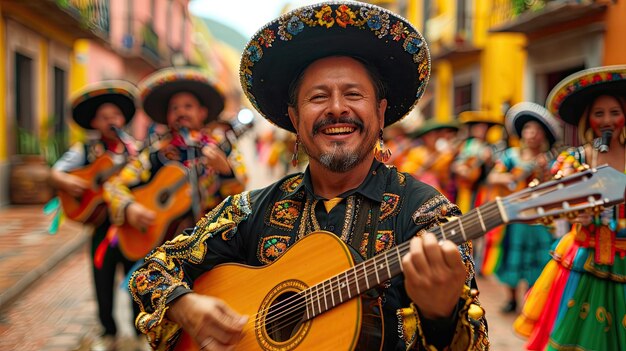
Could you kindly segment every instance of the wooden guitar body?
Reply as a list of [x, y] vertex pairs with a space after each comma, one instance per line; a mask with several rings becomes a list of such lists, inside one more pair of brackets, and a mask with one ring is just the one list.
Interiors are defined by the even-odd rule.
[[143, 231], [136, 228], [127, 223], [119, 227], [118, 233], [120, 248], [125, 257], [134, 261], [142, 258], [163, 241], [167, 230], [172, 223], [190, 210], [192, 201], [191, 194], [191, 187], [188, 180], [187, 168], [177, 162], [172, 162], [163, 166], [157, 173], [151, 182], [131, 190], [136, 202], [157, 213], [154, 223]]
[[[313, 319], [306, 320], [307, 308], [304, 303], [296, 303], [295, 294], [315, 285], [353, 266], [353, 261], [347, 246], [332, 233], [320, 232], [310, 234], [293, 246], [272, 264], [261, 267], [252, 267], [236, 264], [222, 264], [205, 273], [194, 282], [194, 292], [223, 299], [238, 313], [250, 316], [244, 331], [244, 337], [235, 350], [377, 350], [381, 347], [373, 343], [371, 338], [365, 343], [368, 329], [383, 325], [370, 314], [363, 318], [363, 299], [353, 298], [317, 316]], [[198, 346], [187, 333], [183, 333], [175, 350], [200, 350]], [[289, 307], [276, 312], [278, 316], [273, 323], [271, 308], [274, 304], [281, 301]], [[325, 301], [318, 301], [313, 303], [315, 310], [319, 307], [323, 310]], [[280, 331], [273, 330], [283, 325], [291, 326]], [[292, 302], [283, 302], [291, 298]]]
[[103, 185], [106, 180], [117, 172], [122, 166], [115, 166], [111, 156], [106, 154], [97, 159], [88, 166], [69, 172], [71, 174], [89, 182], [90, 186], [79, 198], [74, 197], [63, 191], [59, 191], [58, 194], [65, 215], [70, 219], [78, 222], [99, 225], [106, 219], [107, 214], [106, 205], [103, 199]]

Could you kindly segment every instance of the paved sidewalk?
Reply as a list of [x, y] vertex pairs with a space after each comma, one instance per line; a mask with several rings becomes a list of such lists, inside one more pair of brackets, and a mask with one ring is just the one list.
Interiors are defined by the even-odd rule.
[[18, 295], [25, 291], [30, 285], [56, 266], [60, 262], [85, 244], [90, 239], [89, 228], [78, 223], [66, 220], [55, 235], [49, 234], [47, 230], [52, 218], [43, 214], [42, 205], [35, 206], [12, 206], [0, 208], [0, 311], [10, 305]]

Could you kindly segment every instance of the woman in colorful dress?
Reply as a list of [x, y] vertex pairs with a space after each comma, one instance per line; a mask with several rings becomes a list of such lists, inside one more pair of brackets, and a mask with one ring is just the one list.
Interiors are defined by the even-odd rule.
[[[502, 196], [526, 188], [530, 182], [542, 182], [550, 179], [550, 166], [555, 157], [550, 151], [555, 143], [561, 139], [562, 127], [557, 119], [543, 107], [531, 102], [522, 102], [509, 109], [505, 117], [508, 134], [519, 138], [520, 147], [510, 147], [502, 153], [487, 178], [487, 183], [499, 189]], [[517, 287], [521, 281], [526, 281], [529, 286], [533, 285], [545, 264], [549, 261], [549, 251], [553, 241], [552, 234], [545, 226], [520, 223], [513, 223], [504, 227], [502, 240], [487, 239], [486, 262], [493, 260], [490, 256], [499, 256], [495, 273], [498, 279], [508, 288], [508, 301], [501, 311], [506, 313], [515, 312], [517, 308]], [[500, 234], [493, 230], [490, 235]]]
[[[624, 203], [593, 214], [581, 214], [573, 221], [572, 230], [559, 240], [549, 262], [529, 294], [521, 315], [514, 323], [515, 331], [528, 338], [527, 350], [622, 350], [626, 344], [626, 217], [624, 213]], [[546, 106], [565, 122], [578, 127], [579, 137], [586, 142], [583, 146], [569, 149], [558, 156], [552, 171], [556, 176], [563, 176], [584, 169], [586, 164], [592, 167], [606, 164], [622, 172], [626, 171], [625, 129], [626, 87], [626, 65], [587, 69], [569, 76], [559, 83], [548, 96]]]

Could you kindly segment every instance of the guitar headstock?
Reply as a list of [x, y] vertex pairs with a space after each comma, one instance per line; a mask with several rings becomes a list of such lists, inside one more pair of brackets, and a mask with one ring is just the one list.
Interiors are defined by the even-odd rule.
[[626, 175], [607, 165], [598, 167], [564, 177], [558, 180], [549, 181], [532, 188], [528, 188], [500, 199], [502, 206], [503, 218], [504, 222], [549, 222], [553, 219], [561, 217], [573, 218], [583, 211], [594, 213], [600, 211], [605, 207], [621, 203], [625, 201]]

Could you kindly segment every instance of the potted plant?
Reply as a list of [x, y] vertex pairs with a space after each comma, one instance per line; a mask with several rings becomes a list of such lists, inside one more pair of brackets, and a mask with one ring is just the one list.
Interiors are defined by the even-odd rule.
[[16, 133], [17, 143], [17, 147], [16, 154], [11, 157], [10, 185], [9, 197], [12, 204], [43, 204], [50, 200], [53, 196], [54, 192], [49, 183], [50, 167], [58, 158], [64, 143], [63, 135], [50, 137], [47, 132], [47, 127], [41, 129], [46, 132], [40, 137], [24, 129], [18, 128]]

